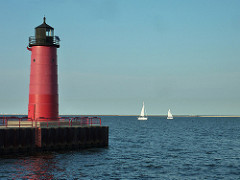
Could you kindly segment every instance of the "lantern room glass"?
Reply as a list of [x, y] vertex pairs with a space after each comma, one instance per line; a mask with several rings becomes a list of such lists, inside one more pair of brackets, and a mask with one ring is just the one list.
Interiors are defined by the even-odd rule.
[[54, 35], [54, 30], [52, 29], [46, 29], [46, 36], [51, 37], [55, 36]]

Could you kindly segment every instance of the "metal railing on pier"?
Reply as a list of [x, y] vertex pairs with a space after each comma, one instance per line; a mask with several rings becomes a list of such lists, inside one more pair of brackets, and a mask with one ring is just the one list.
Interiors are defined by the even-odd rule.
[[6, 127], [4, 128], [11, 127], [31, 127], [35, 128], [42, 127], [65, 127], [84, 126], [101, 126], [101, 118], [99, 117], [83, 117], [79, 116], [73, 117], [60, 117], [56, 119], [46, 118], [42, 117], [35, 120], [31, 119], [30, 119], [27, 117], [23, 117], [11, 116], [12, 117], [5, 116], [7, 117], [2, 116], [4, 117], [0, 117], [0, 127]]

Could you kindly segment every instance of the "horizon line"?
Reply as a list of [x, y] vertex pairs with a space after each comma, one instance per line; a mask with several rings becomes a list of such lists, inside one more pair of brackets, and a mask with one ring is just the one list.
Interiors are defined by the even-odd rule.
[[[138, 115], [125, 115], [127, 114], [123, 115], [109, 114], [59, 114], [59, 116], [140, 116]], [[240, 115], [172, 115], [175, 117], [240, 117]], [[0, 116], [9, 115], [7, 116], [12, 115], [26, 115], [27, 117], [27, 114], [16, 113], [12, 113], [6, 114], [8, 113], [4, 114], [6, 113], [2, 114], [1, 112]], [[146, 115], [149, 117], [167, 117], [167, 115], [156, 115], [152, 114], [154, 115]]]

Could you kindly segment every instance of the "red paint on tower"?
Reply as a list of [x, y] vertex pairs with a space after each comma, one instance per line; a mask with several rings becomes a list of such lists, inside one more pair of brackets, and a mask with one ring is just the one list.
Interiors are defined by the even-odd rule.
[[58, 106], [58, 84], [57, 61], [57, 49], [59, 46], [59, 38], [53, 36], [53, 28], [46, 24], [44, 19], [44, 23], [41, 25], [35, 28], [35, 37], [30, 37], [29, 42], [29, 46], [28, 48], [31, 52], [31, 67], [30, 76], [29, 97], [28, 114], [28, 118], [34, 120], [39, 120], [43, 121], [50, 120], [55, 120], [59, 117]]

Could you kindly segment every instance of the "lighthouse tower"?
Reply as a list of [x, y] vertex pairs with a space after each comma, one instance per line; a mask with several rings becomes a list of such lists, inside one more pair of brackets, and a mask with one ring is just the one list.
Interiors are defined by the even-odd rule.
[[29, 95], [28, 114], [28, 118], [34, 120], [42, 121], [51, 120], [55, 120], [59, 117], [58, 106], [58, 84], [57, 61], [57, 50], [60, 46], [59, 44], [60, 38], [54, 35], [54, 29], [46, 23], [46, 19], [44, 16], [42, 24], [35, 28], [35, 36], [29, 37], [29, 45], [27, 49], [31, 52], [31, 65], [30, 76]]

